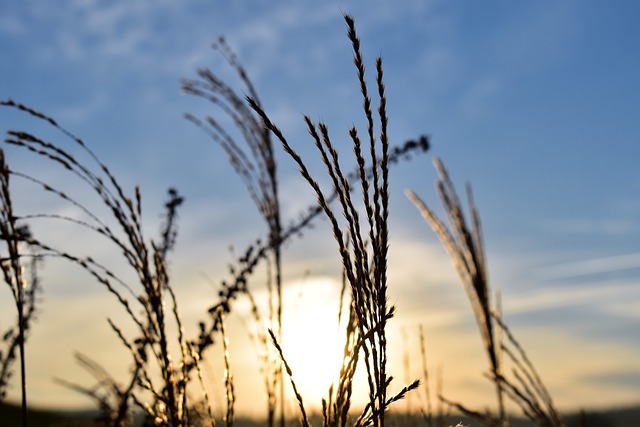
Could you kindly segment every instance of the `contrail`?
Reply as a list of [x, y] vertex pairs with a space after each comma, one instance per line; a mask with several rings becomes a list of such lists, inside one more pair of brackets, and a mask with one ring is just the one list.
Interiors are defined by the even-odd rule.
[[626, 270], [640, 268], [640, 253], [633, 253], [631, 254], [619, 255], [567, 263], [548, 266], [538, 269], [537, 276], [542, 279], [547, 280], [553, 280], [584, 276], [595, 274]]

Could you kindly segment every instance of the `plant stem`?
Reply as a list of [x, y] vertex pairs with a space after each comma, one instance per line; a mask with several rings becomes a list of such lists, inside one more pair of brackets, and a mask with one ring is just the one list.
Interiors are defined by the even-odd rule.
[[21, 283], [18, 283], [18, 296], [19, 300], [18, 305], [19, 335], [19, 347], [21, 371], [21, 386], [22, 400], [21, 404], [22, 420], [22, 427], [28, 427], [27, 395], [26, 388], [26, 368], [24, 344], [25, 340], [24, 315], [23, 309], [24, 305], [24, 290]]

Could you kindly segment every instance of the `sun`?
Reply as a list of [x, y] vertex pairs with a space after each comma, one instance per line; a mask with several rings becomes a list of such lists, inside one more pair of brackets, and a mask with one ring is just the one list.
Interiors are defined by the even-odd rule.
[[311, 408], [320, 408], [322, 398], [327, 398], [332, 379], [339, 374], [342, 356], [344, 337], [344, 326], [338, 324], [340, 285], [335, 279], [320, 277], [306, 279], [302, 282], [292, 284], [286, 287], [284, 292], [283, 335], [282, 347], [284, 356], [292, 370], [295, 383], [307, 406]]

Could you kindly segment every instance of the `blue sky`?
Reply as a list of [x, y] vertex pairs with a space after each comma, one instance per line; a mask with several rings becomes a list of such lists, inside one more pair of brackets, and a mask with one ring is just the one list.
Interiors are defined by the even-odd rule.
[[[561, 407], [636, 403], [640, 388], [640, 200], [638, 95], [640, 90], [638, 45], [640, 6], [633, 2], [560, 1], [475, 3], [443, 1], [363, 2], [169, 1], [105, 2], [77, 0], [62, 4], [42, 1], [0, 2], [0, 98], [12, 98], [45, 112], [84, 139], [127, 187], [142, 186], [150, 234], [156, 231], [166, 188], [175, 185], [186, 198], [173, 266], [183, 288], [179, 289], [194, 322], [225, 270], [229, 244], [240, 250], [266, 230], [220, 148], [181, 117], [186, 111], [200, 116], [214, 111], [210, 104], [180, 93], [179, 79], [194, 76], [198, 68], [207, 66], [232, 81], [235, 75], [209, 46], [223, 34], [247, 69], [270, 116], [310, 163], [314, 158], [301, 115], [324, 120], [344, 151], [348, 127], [364, 122], [342, 13], [353, 13], [370, 71], [376, 54], [384, 58], [391, 140], [399, 143], [426, 133], [432, 137], [432, 151], [392, 170], [391, 293], [399, 311], [396, 329], [427, 325], [433, 361], [443, 365], [448, 396], [483, 403], [480, 371], [486, 367], [469, 309], [443, 249], [402, 192], [411, 187], [431, 206], [438, 207], [431, 156], [441, 156], [458, 185], [471, 181], [483, 221], [492, 286], [502, 290], [505, 317], [529, 351]], [[122, 365], [102, 337], [109, 334], [105, 318], [118, 310], [104, 290], [86, 278], [69, 277], [66, 266], [48, 262], [41, 316], [31, 339], [31, 391], [39, 404], [78, 405], [86, 401], [50, 383], [52, 376], [83, 378], [70, 356], [75, 349], [93, 355], [117, 371]], [[309, 284], [297, 291], [306, 270], [323, 284], [338, 278], [339, 265], [322, 224], [285, 252], [292, 316], [306, 311], [301, 294], [315, 295]], [[291, 218], [314, 199], [287, 158], [279, 154], [284, 217]], [[0, 111], [1, 130], [38, 125], [7, 109]], [[27, 210], [65, 210], [26, 191], [19, 197]], [[32, 159], [14, 150], [7, 154], [17, 169], [35, 172]], [[81, 234], [77, 239], [108, 259], [109, 249]], [[69, 186], [62, 174], [42, 164], [36, 172]], [[64, 239], [65, 231], [43, 224], [41, 234]]]

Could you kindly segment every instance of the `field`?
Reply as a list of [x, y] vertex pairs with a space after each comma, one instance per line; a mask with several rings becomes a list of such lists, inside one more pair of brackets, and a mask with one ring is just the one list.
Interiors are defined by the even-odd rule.
[[[598, 412], [588, 412], [584, 414], [567, 414], [563, 417], [566, 421], [567, 427], [578, 427], [584, 425], [595, 427], [620, 427], [632, 425], [640, 414], [640, 408], [622, 408]], [[30, 424], [34, 427], [95, 427], [96, 423], [92, 421], [99, 416], [97, 411], [90, 411], [78, 413], [70, 412], [50, 412], [30, 410], [29, 416]], [[0, 418], [8, 425], [19, 425], [21, 418], [19, 406], [0, 404]], [[481, 425], [476, 421], [460, 415], [449, 417], [444, 423], [448, 425], [455, 425], [461, 422], [467, 426]], [[424, 420], [419, 417], [412, 419], [390, 419], [390, 425], [412, 425], [416, 426], [424, 425]], [[238, 427], [251, 427], [264, 426], [263, 421], [240, 418], [234, 423]], [[517, 427], [531, 425], [527, 420], [519, 418], [513, 418], [510, 425]]]

